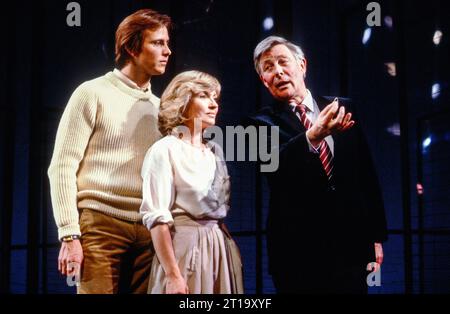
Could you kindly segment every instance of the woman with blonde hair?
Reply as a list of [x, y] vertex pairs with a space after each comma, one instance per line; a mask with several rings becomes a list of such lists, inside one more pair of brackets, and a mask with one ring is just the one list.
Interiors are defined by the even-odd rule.
[[203, 135], [205, 129], [214, 125], [219, 106], [217, 102], [220, 94], [221, 87], [217, 79], [210, 75], [199, 71], [189, 71], [178, 74], [172, 81], [162, 95], [159, 116], [159, 128], [164, 137], [155, 143], [147, 153], [142, 167], [143, 187], [143, 202], [140, 209], [144, 225], [150, 230], [156, 255], [152, 263], [148, 293], [243, 293], [242, 266], [239, 250], [224, 226], [223, 221], [229, 209], [230, 185], [227, 169], [220, 146], [204, 140]]

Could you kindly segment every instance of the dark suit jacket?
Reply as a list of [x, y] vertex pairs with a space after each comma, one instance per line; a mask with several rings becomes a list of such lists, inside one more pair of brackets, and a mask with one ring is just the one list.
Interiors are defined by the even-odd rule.
[[[382, 197], [369, 149], [357, 120], [352, 129], [334, 136], [334, 180], [329, 182], [318, 155], [310, 152], [305, 133], [305, 128], [287, 103], [276, 102], [273, 106], [264, 108], [250, 118], [248, 124], [259, 126], [278, 126], [280, 134], [280, 163], [277, 172], [267, 174], [270, 191], [270, 202], [267, 223], [267, 241], [270, 273], [283, 276], [294, 276], [301, 280], [311, 279], [311, 275], [322, 274], [326, 277], [338, 267], [365, 267], [367, 263], [375, 261], [373, 242], [382, 242], [387, 239], [386, 222]], [[315, 100], [321, 110], [335, 98], [320, 97]], [[339, 99], [339, 103], [351, 111], [350, 103], [344, 99]]]

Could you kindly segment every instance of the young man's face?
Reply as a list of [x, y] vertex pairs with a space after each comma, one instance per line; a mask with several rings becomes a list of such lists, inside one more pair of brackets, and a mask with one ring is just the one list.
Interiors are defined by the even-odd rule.
[[269, 50], [262, 54], [259, 65], [260, 67], [260, 77], [263, 83], [268, 89], [271, 94], [277, 99], [287, 101], [303, 94], [305, 87], [304, 80], [304, 76], [306, 72], [306, 60], [298, 61], [289, 49], [285, 45], [279, 44], [274, 46]]
[[156, 75], [160, 75], [165, 72], [169, 57], [171, 55], [171, 51], [169, 48], [169, 36], [167, 28], [164, 26], [156, 30], [145, 30], [143, 34], [143, 39], [141, 52], [134, 58], [136, 65], [142, 69], [147, 74], [151, 76]]

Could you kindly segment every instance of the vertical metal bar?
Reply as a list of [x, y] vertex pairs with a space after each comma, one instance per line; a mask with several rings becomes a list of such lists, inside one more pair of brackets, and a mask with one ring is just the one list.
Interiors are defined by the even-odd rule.
[[[424, 198], [422, 193], [417, 193], [418, 219], [418, 243], [419, 273], [419, 293], [423, 295], [424, 291], [424, 248], [424, 230], [423, 226], [424, 222], [423, 220], [424, 216]], [[416, 141], [417, 149], [416, 153], [417, 163], [417, 171], [418, 183], [423, 186], [423, 181], [424, 177], [423, 172], [423, 161], [422, 144], [422, 140], [424, 132], [424, 120], [419, 119], [417, 126], [417, 137]]]
[[15, 108], [14, 83], [16, 79], [16, 71], [13, 69], [17, 61], [15, 52], [16, 44], [16, 6], [14, 2], [12, 7], [8, 12], [6, 20], [2, 19], [2, 25], [6, 22], [6, 31], [7, 41], [10, 48], [7, 50], [5, 82], [2, 83], [5, 88], [5, 104], [2, 105], [2, 117], [1, 122], [2, 131], [1, 133], [4, 139], [3, 162], [2, 166], [3, 170], [2, 186], [1, 213], [0, 223], [1, 231], [0, 272], [0, 293], [7, 293], [11, 292], [10, 283], [11, 257], [12, 223], [13, 203], [14, 163], [14, 145], [16, 112]]
[[405, 62], [406, 58], [405, 31], [405, 25], [404, 12], [405, 6], [403, 0], [399, 0], [395, 2], [395, 13], [397, 52], [397, 73], [399, 85], [399, 110], [401, 134], [401, 156], [402, 164], [401, 168], [402, 184], [403, 218], [404, 240], [404, 255], [405, 271], [404, 275], [405, 285], [405, 293], [410, 295], [413, 291], [413, 278], [412, 255], [412, 239], [411, 216], [411, 204], [410, 199], [411, 195], [410, 188], [411, 181], [410, 174], [409, 143], [409, 132], [408, 121], [409, 116], [407, 96], [407, 74]]
[[[262, 179], [262, 175], [258, 169], [258, 167], [255, 167], [255, 215], [256, 247], [255, 263], [256, 279], [256, 294], [262, 294], [264, 290], [263, 277], [264, 279], [263, 266], [263, 227], [264, 223], [263, 218], [263, 206]], [[257, 14], [254, 32], [255, 36], [255, 43], [259, 42], [259, 38], [261, 31], [261, 27], [259, 22], [262, 20], [262, 6], [260, 2], [256, 1], [254, 6], [254, 10]], [[256, 109], [261, 108], [262, 99], [259, 86], [260, 82], [255, 75], [255, 91], [256, 91], [255, 95]]]
[[49, 245], [48, 240], [48, 194], [50, 190], [49, 183], [46, 175], [47, 163], [47, 155], [48, 142], [46, 136], [47, 136], [48, 116], [49, 111], [46, 110], [46, 115], [42, 118], [43, 124], [42, 129], [43, 135], [45, 139], [43, 147], [43, 156], [42, 160], [46, 162], [45, 163], [41, 172], [41, 186], [44, 188], [41, 190], [42, 196], [42, 201], [41, 206], [42, 212], [42, 224], [41, 228], [42, 240], [42, 262], [41, 266], [42, 282], [42, 293], [47, 295], [48, 291], [47, 283], [48, 285], [48, 249]]
[[42, 90], [42, 68], [44, 40], [43, 31], [43, 26], [45, 7], [41, 3], [33, 2], [32, 7], [32, 23], [33, 27], [32, 31], [31, 54], [32, 61], [31, 84], [31, 90], [30, 119], [29, 130], [30, 134], [29, 153], [29, 161], [28, 170], [29, 174], [28, 191], [28, 228], [27, 273], [27, 293], [38, 293], [39, 287], [39, 248], [40, 234], [39, 229], [40, 223], [41, 191], [42, 187], [41, 174], [42, 163], [41, 152], [41, 132]]

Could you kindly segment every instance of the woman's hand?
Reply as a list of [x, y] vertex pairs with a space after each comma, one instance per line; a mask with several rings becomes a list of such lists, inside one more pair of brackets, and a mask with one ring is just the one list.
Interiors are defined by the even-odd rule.
[[186, 284], [185, 280], [179, 275], [177, 276], [167, 276], [167, 280], [166, 291], [167, 294], [188, 294], [189, 292], [188, 286]]
[[167, 282], [166, 287], [166, 294], [184, 294], [189, 293], [188, 288], [179, 268], [175, 255], [171, 235], [167, 224], [163, 223], [164, 224], [158, 224], [151, 228], [150, 230], [155, 251], [166, 275]]

